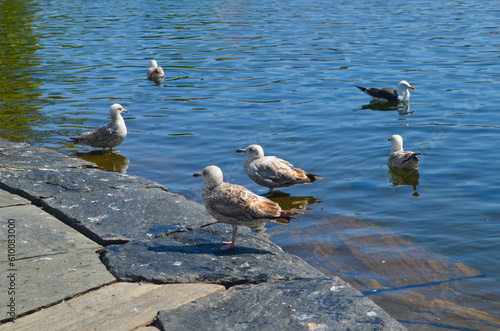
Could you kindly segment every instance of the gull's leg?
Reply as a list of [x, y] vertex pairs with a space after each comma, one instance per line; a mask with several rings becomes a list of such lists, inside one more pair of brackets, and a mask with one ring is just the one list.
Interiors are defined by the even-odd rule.
[[237, 231], [237, 225], [232, 225], [233, 230], [232, 234], [232, 238], [231, 242], [226, 242], [228, 241], [222, 242], [224, 245], [219, 247], [219, 250], [227, 250], [231, 249], [235, 247]]

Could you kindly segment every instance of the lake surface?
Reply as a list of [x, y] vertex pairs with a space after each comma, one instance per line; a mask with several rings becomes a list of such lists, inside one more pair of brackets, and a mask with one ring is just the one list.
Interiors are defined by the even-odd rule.
[[[317, 241], [325, 238], [316, 221], [329, 216], [354, 216], [365, 219], [417, 245], [476, 268], [489, 277], [500, 280], [500, 177], [499, 173], [500, 119], [500, 12], [497, 1], [374, 1], [368, 6], [362, 1], [178, 1], [172, 4], [162, 1], [104, 1], [80, 2], [59, 0], [0, 2], [1, 61], [0, 74], [1, 137], [56, 149], [64, 153], [89, 152], [90, 148], [68, 144], [68, 138], [108, 122], [110, 105], [117, 102], [130, 111], [125, 118], [129, 133], [114, 159], [83, 155], [105, 167], [126, 168], [126, 173], [154, 180], [199, 202], [200, 179], [191, 175], [214, 163], [223, 169], [226, 181], [243, 185], [261, 195], [269, 191], [248, 179], [242, 168], [243, 155], [234, 152], [251, 144], [261, 144], [267, 154], [285, 158], [296, 166], [326, 178], [311, 185], [300, 185], [283, 189], [298, 206], [308, 202], [305, 214], [285, 228], [288, 233], [317, 226]], [[420, 153], [419, 179], [393, 178], [386, 165], [391, 146], [387, 139], [395, 133], [404, 137], [405, 148]], [[409, 108], [376, 105], [353, 85], [394, 88], [403, 78], [413, 85]], [[165, 70], [166, 78], [160, 86], [146, 80], [146, 72], [153, 57]], [[292, 249], [302, 243], [280, 236], [277, 243]]]

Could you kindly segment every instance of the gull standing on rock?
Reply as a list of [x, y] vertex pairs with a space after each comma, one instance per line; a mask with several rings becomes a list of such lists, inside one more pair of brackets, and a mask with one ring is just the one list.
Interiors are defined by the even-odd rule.
[[147, 79], [153, 81], [158, 84], [162, 81], [163, 81], [165, 76], [162, 67], [159, 67], [156, 60], [151, 60], [150, 64], [150, 68], [148, 70], [147, 75]]
[[235, 247], [238, 225], [255, 226], [268, 221], [273, 221], [284, 224], [288, 224], [292, 216], [302, 214], [303, 212], [282, 210], [278, 204], [266, 198], [253, 193], [249, 190], [242, 186], [223, 182], [223, 175], [220, 168], [214, 165], [205, 167], [201, 173], [196, 173], [192, 176], [203, 178], [204, 182], [201, 189], [201, 196], [207, 210], [210, 215], [220, 222], [232, 225], [232, 238], [231, 242], [223, 242], [224, 245], [219, 247], [220, 250], [224, 250], [231, 249]]
[[403, 138], [399, 135], [394, 135], [387, 140], [392, 141], [392, 147], [390, 155], [388, 162], [388, 166], [393, 169], [408, 170], [412, 170], [417, 169], [417, 166], [420, 159], [419, 159], [418, 155], [422, 153], [417, 153], [410, 151], [403, 151]]
[[103, 148], [103, 152], [106, 148], [110, 148], [110, 152], [113, 152], [112, 148], [121, 144], [127, 135], [127, 129], [123, 118], [121, 115], [122, 112], [128, 113], [128, 111], [119, 104], [115, 103], [110, 108], [111, 122], [99, 127], [92, 131], [83, 133], [80, 137], [72, 137], [70, 138], [74, 144], [82, 144], [94, 147]]
[[415, 90], [415, 87], [411, 86], [407, 81], [403, 80], [398, 83], [397, 89], [387, 88], [377, 89], [379, 88], [366, 88], [356, 85], [356, 87], [376, 100], [394, 102], [409, 102], [410, 96], [409, 89]]
[[317, 175], [309, 173], [297, 168], [294, 168], [292, 164], [282, 159], [272, 156], [264, 156], [263, 148], [259, 145], [251, 145], [244, 149], [239, 149], [235, 152], [241, 153], [245, 153], [246, 155], [243, 161], [244, 170], [250, 178], [257, 183], [270, 189], [269, 193], [272, 193], [274, 188], [287, 187], [297, 184], [312, 184], [314, 181], [324, 179]]

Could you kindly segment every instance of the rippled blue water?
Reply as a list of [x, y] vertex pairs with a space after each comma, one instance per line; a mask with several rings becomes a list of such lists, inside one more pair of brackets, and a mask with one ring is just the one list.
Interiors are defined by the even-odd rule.
[[[53, 1], [19, 1], [26, 6], [19, 34], [31, 47], [11, 49], [22, 54], [1, 70], [5, 79], [20, 82], [19, 99], [4, 102], [4, 108], [27, 109], [37, 118], [23, 129], [29, 131], [23, 139], [13, 134], [8, 137], [54, 148], [69, 154], [87, 149], [65, 143], [68, 137], [107, 122], [109, 105], [117, 101], [130, 111], [125, 119], [130, 133], [119, 149], [129, 161], [127, 173], [148, 178], [199, 201], [200, 181], [191, 175], [210, 163], [220, 165], [228, 181], [243, 185], [260, 194], [268, 191], [247, 179], [241, 164], [243, 156], [234, 152], [256, 142], [268, 153], [287, 159], [296, 166], [326, 177], [323, 181], [282, 190], [294, 196], [318, 199], [300, 220], [286, 228], [290, 233], [301, 227], [314, 227], [316, 218], [335, 215], [356, 215], [426, 248], [457, 259], [499, 280], [500, 186], [498, 148], [500, 144], [500, 95], [497, 91], [500, 78], [499, 8], [497, 1], [372, 1], [370, 6], [360, 1], [177, 1], [172, 4], [162, 1], [103, 1], [81, 2], [57, 0]], [[406, 148], [421, 153], [419, 185], [395, 186], [386, 164], [391, 145], [386, 139], [395, 133], [404, 136]], [[409, 111], [373, 110], [369, 97], [359, 92], [353, 85], [393, 87], [404, 78], [415, 86]], [[165, 70], [166, 80], [159, 87], [145, 79], [149, 61], [154, 57]], [[290, 247], [300, 243], [280, 242]], [[323, 239], [318, 229], [318, 241]]]

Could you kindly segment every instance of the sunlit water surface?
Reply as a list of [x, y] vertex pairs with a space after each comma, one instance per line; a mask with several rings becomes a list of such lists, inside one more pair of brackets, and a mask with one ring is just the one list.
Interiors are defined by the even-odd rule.
[[[160, 183], [199, 202], [200, 179], [191, 176], [211, 163], [221, 167], [227, 181], [245, 186], [261, 195], [268, 191], [248, 179], [242, 168], [242, 155], [234, 152], [251, 144], [261, 144], [268, 155], [276, 155], [326, 179], [315, 183], [282, 189], [293, 197], [308, 197], [307, 212], [284, 229], [291, 234], [302, 227], [315, 228], [317, 220], [331, 216], [357, 216], [429, 250], [457, 259], [500, 281], [499, 243], [500, 227], [500, 157], [500, 95], [498, 91], [500, 75], [499, 7], [497, 1], [455, 1], [445, 4], [433, 1], [374, 1], [370, 7], [359, 1], [179, 1], [171, 4], [163, 1], [105, 1], [79, 2], [58, 0], [54, 1], [19, 1], [15, 8], [2, 4], [2, 54], [1, 83], [2, 137], [53, 148], [67, 154], [91, 150], [67, 143], [68, 138], [107, 122], [109, 106], [117, 101], [130, 111], [125, 117], [129, 133], [114, 161], [116, 168]], [[388, 136], [402, 134], [407, 149], [422, 153], [418, 180], [398, 186], [386, 167], [390, 146]], [[417, 88], [412, 93], [409, 109], [381, 109], [353, 85], [393, 87], [404, 78]], [[152, 57], [165, 69], [166, 79], [158, 86], [144, 78]], [[278, 244], [291, 248], [302, 243], [280, 238]], [[317, 241], [322, 240], [322, 228], [317, 228]]]

